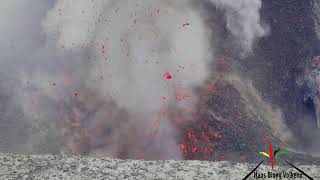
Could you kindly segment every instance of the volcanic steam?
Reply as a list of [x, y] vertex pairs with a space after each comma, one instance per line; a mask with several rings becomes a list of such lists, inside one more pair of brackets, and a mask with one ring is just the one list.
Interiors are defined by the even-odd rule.
[[[32, 9], [28, 4], [15, 0], [10, 0], [11, 19], [9, 28], [5, 28], [1, 39], [18, 46], [6, 52], [6, 48], [2, 49], [4, 58], [1, 65], [17, 68], [13, 73], [1, 67], [2, 73], [17, 80], [17, 85], [12, 90], [16, 95], [13, 101], [22, 107], [24, 119], [42, 131], [29, 136], [26, 145], [19, 146], [26, 151], [34, 152], [34, 147], [47, 143], [47, 137], [53, 137], [62, 151], [77, 154], [87, 154], [97, 156], [111, 156], [127, 158], [166, 159], [183, 159], [177, 139], [181, 133], [179, 128], [181, 124], [192, 121], [197, 109], [198, 95], [195, 90], [211, 77], [213, 69], [209, 68], [215, 58], [215, 48], [217, 44], [212, 45], [213, 39], [218, 39], [207, 21], [211, 14], [205, 6], [206, 2], [218, 9], [214, 10], [224, 14], [226, 27], [232, 36], [233, 46], [240, 51], [239, 56], [243, 57], [250, 53], [255, 40], [266, 34], [267, 29], [262, 27], [259, 12], [261, 0], [230, 1], [216, 0], [198, 2], [194, 0], [154, 0], [77, 0], [37, 1], [33, 4], [42, 12], [27, 14], [18, 12], [21, 7], [24, 12]], [[27, 24], [25, 30], [11, 26], [16, 19]], [[24, 36], [15, 36], [23, 32]], [[23, 44], [18, 43], [23, 38]]]

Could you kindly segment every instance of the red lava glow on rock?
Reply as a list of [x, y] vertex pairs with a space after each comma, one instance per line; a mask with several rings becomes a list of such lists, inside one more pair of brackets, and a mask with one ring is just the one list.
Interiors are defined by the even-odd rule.
[[179, 146], [182, 153], [185, 159], [189, 159], [194, 160], [194, 159], [201, 160], [208, 160], [213, 159], [214, 151], [214, 143], [218, 142], [223, 136], [221, 133], [217, 132], [213, 132], [207, 124], [202, 124], [200, 129], [194, 128], [192, 130], [188, 130], [185, 134], [183, 140], [183, 141]]

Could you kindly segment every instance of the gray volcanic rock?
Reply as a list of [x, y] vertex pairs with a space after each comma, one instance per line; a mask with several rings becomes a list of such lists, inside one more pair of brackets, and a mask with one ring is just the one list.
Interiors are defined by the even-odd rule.
[[[237, 164], [224, 161], [219, 162], [199, 161], [175, 161], [171, 160], [167, 161], [152, 161], [130, 160], [124, 160], [106, 157], [98, 159], [97, 158], [81, 157], [70, 157], [46, 155], [18, 155], [0, 154], [0, 164], [1, 162], [0, 175], [1, 179], [72, 179], [76, 180], [89, 179], [172, 179], [243, 179], [257, 164]], [[310, 166], [299, 166], [299, 168], [306, 172], [310, 176], [316, 179], [320, 179], [320, 170], [319, 166], [312, 165]], [[261, 173], [266, 173], [271, 172], [271, 168], [268, 164], [259, 166], [256, 172]], [[274, 172], [283, 172], [281, 171], [296, 173], [297, 171], [291, 168], [284, 166], [276, 167]], [[253, 179], [253, 175], [248, 179]]]
[[314, 110], [315, 108], [317, 123], [317, 127], [320, 128], [320, 115], [319, 98], [320, 92], [319, 94], [320, 70], [319, 66], [320, 64], [320, 59], [318, 55], [317, 57], [313, 58], [311, 62], [308, 63], [311, 64], [307, 67], [306, 74], [306, 81], [307, 91], [306, 98], [310, 98], [312, 101], [315, 107]]

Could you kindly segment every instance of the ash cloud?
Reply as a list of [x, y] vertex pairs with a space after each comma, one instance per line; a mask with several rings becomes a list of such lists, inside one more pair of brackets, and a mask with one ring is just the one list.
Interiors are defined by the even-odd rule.
[[234, 37], [236, 44], [240, 45], [242, 48], [240, 55], [243, 57], [247, 56], [252, 50], [253, 45], [255, 40], [268, 34], [269, 30], [268, 26], [262, 24], [260, 15], [260, 11], [262, 4], [262, 0], [240, 0], [242, 1], [232, 0], [225, 1], [219, 0], [210, 0], [215, 6], [225, 11], [225, 19], [227, 28]]
[[[88, 152], [92, 155], [107, 155], [137, 158], [141, 152], [160, 159], [182, 159], [177, 143], [178, 128], [173, 124], [171, 111], [178, 112], [187, 120], [198, 98], [194, 88], [203, 84], [206, 79], [210, 78], [211, 71], [208, 66], [214, 59], [214, 50], [210, 44], [212, 39], [217, 38], [212, 36], [212, 31], [203, 18], [203, 13], [208, 13], [200, 6], [196, 6], [193, 0], [171, 1], [167, 0], [157, 1], [139, 0], [135, 1], [123, 0], [78, 0], [36, 1], [30, 2], [7, 0], [8, 7], [3, 8], [1, 19], [1, 39], [2, 52], [1, 72], [18, 82], [12, 90], [15, 95], [11, 101], [21, 108], [24, 115], [20, 121], [29, 123], [36, 132], [28, 138], [24, 152], [34, 152], [34, 146], [48, 146], [43, 138], [47, 136], [53, 137], [52, 141], [74, 153]], [[212, 5], [224, 10], [227, 27], [242, 50], [242, 56], [251, 52], [254, 41], [266, 34], [267, 30], [261, 25], [259, 11], [262, 2], [255, 0], [248, 0], [240, 2], [211, 0]], [[76, 142], [87, 138], [91, 140], [84, 145]], [[171, 73], [172, 79], [165, 79], [164, 73]], [[150, 133], [157, 134], [154, 138]]]

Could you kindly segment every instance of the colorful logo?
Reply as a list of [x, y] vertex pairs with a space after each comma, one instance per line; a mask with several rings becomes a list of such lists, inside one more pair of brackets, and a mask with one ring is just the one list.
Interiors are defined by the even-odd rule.
[[[260, 152], [258, 153], [266, 157], [270, 158], [272, 164], [272, 170], [274, 170], [275, 161], [275, 160], [281, 158], [279, 157], [287, 156], [289, 154], [289, 150], [288, 152], [287, 150], [278, 148], [277, 150], [273, 152], [273, 159], [272, 159], [271, 155], [265, 152]], [[274, 161], [273, 164], [272, 161], [273, 161]]]
[[[264, 140], [268, 147], [269, 151], [269, 153], [262, 151], [258, 153], [265, 157], [270, 158], [272, 169], [272, 171], [274, 171], [275, 161], [275, 159], [279, 159], [280, 158], [288, 155], [289, 153], [289, 151], [285, 149], [279, 148], [276, 149], [278, 150], [273, 151], [273, 148], [267, 136], [264, 136]], [[297, 167], [293, 165], [293, 164], [286, 160], [286, 163], [308, 178], [308, 179], [313, 180], [313, 178], [311, 177], [303, 171]], [[245, 180], [250, 177], [250, 175], [254, 173], [257, 169], [264, 161], [263, 159], [252, 171], [248, 174], [247, 175], [243, 180]]]
[[272, 169], [273, 171], [274, 169], [275, 163], [275, 159], [279, 159], [280, 157], [288, 155], [290, 153], [287, 150], [278, 148], [276, 151], [273, 151], [272, 145], [269, 140], [269, 139], [265, 134], [264, 139], [264, 140], [267, 145], [269, 149], [269, 154], [265, 152], [260, 152], [258, 153], [266, 157], [270, 158]]

